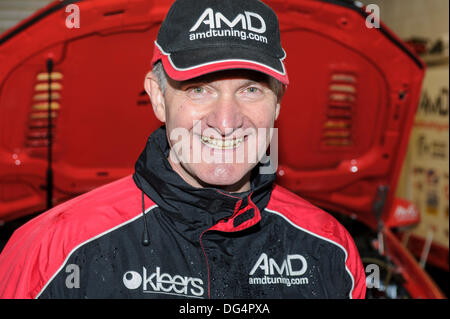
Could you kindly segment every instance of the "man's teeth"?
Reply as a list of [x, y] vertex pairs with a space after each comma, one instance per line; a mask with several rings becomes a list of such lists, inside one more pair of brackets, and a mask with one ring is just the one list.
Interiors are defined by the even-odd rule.
[[229, 149], [236, 148], [243, 142], [244, 138], [245, 137], [239, 137], [241, 138], [222, 140], [224, 139], [217, 139], [204, 136], [202, 136], [201, 139], [203, 143], [210, 147], [220, 149]]

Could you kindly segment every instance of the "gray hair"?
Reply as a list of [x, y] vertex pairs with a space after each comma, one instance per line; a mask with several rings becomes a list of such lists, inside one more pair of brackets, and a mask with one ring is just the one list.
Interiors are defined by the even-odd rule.
[[155, 63], [153, 67], [152, 72], [156, 78], [163, 94], [164, 94], [167, 86], [168, 80], [168, 76], [165, 71], [163, 65], [161, 61], [159, 61]]
[[[164, 94], [167, 87], [168, 80], [168, 76], [164, 69], [163, 65], [161, 61], [159, 61], [155, 63], [153, 67], [152, 72], [155, 76], [162, 92]], [[277, 100], [280, 101], [283, 95], [285, 90], [285, 86], [278, 80], [276, 79], [271, 76], [269, 76], [269, 84], [270, 88], [274, 91], [277, 97]]]

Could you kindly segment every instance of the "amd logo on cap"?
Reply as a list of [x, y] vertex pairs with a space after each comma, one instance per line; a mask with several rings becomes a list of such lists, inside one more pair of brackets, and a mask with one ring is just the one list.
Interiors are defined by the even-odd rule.
[[250, 69], [264, 73], [277, 79], [285, 85], [289, 83], [284, 64], [286, 54], [281, 45], [278, 19], [274, 11], [260, 0], [178, 0], [174, 2], [161, 25], [155, 44], [155, 48], [152, 65], [161, 60], [166, 71], [175, 80], [182, 81], [220, 70], [231, 69]]
[[[207, 8], [202, 14], [190, 30], [190, 32], [194, 32], [198, 29], [202, 22], [207, 25], [209, 25], [210, 29], [221, 28], [223, 22], [225, 24], [230, 28], [234, 28], [240, 21], [242, 29], [258, 33], [264, 33], [266, 30], [266, 25], [264, 19], [258, 14], [253, 12], [245, 11], [244, 10], [244, 14], [240, 13], [231, 21], [220, 12], [214, 13], [213, 8]], [[256, 27], [254, 22], [259, 21], [259, 27]]]

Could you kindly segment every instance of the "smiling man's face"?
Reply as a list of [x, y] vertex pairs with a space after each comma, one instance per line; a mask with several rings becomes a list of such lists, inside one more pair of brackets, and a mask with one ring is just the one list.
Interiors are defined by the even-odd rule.
[[213, 73], [191, 80], [179, 82], [169, 79], [166, 88], [162, 91], [153, 73], [147, 75], [145, 86], [150, 96], [156, 117], [165, 123], [169, 144], [173, 152], [169, 158], [172, 168], [189, 184], [195, 187], [205, 187], [214, 186], [230, 192], [242, 192], [250, 189], [250, 172], [257, 163], [269, 144], [271, 136], [271, 130], [278, 115], [280, 106], [277, 94], [271, 86], [267, 75], [255, 71], [245, 70], [230, 70]]

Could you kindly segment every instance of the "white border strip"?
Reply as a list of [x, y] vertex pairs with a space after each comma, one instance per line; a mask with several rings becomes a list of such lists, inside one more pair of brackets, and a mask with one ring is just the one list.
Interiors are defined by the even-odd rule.
[[279, 71], [271, 67], [264, 64], [260, 63], [250, 60], [236, 59], [218, 60], [201, 64], [187, 68], [180, 68], [176, 67], [172, 60], [170, 56], [171, 55], [170, 53], [166, 53], [159, 45], [156, 41], [154, 43], [163, 54], [167, 56], [170, 63], [175, 70], [182, 72], [192, 70], [197, 68], [206, 66], [219, 63], [228, 62], [244, 62], [254, 64], [269, 69], [274, 72], [283, 76], [286, 76], [286, 72], [284, 64], [282, 61], [286, 58], [286, 53], [283, 48], [284, 55], [280, 60], [281, 65], [283, 69], [282, 73]]
[[[141, 217], [142, 217], [142, 212], [137, 215], [131, 219], [124, 222], [87, 240], [81, 243], [71, 250], [69, 254], [67, 256], [63, 263], [60, 267], [55, 273], [47, 282], [37, 295], [36, 295], [34, 299], [37, 299], [44, 291], [47, 287], [63, 268], [68, 261], [68, 260], [74, 252], [84, 245], [101, 237], [119, 228], [136, 220]], [[150, 207], [144, 212], [146, 214], [152, 210], [153, 209], [157, 207], [157, 205], [154, 205]]]
[[349, 294], [349, 298], [352, 299], [352, 293], [354, 289], [354, 279], [353, 275], [348, 268], [346, 264], [347, 258], [348, 258], [348, 254], [346, 250], [342, 245], [327, 238], [314, 233], [299, 226], [294, 223], [281, 213], [265, 208], [265, 211], [279, 216], [286, 220], [289, 223], [294, 227], [307, 233], [311, 235], [326, 241], [337, 246], [343, 250], [345, 255], [345, 268], [348, 273], [350, 276], [352, 282], [352, 286]]

